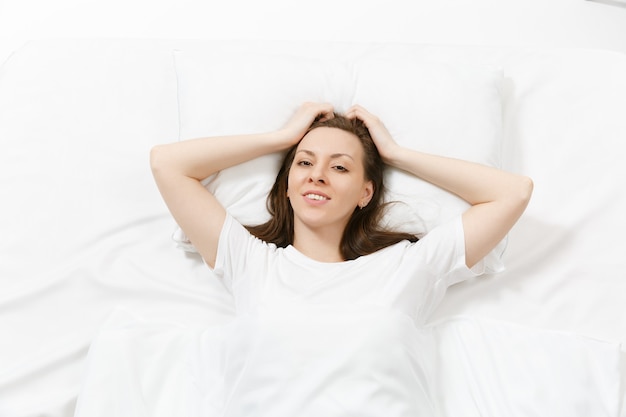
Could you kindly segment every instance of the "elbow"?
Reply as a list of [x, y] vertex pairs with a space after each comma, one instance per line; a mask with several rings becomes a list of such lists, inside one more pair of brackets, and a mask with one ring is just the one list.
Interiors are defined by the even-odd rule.
[[160, 172], [161, 172], [166, 162], [164, 146], [162, 145], [155, 145], [150, 151], [150, 167], [152, 171], [153, 175], [155, 175]]
[[534, 183], [532, 179], [531, 178], [526, 176], [522, 176], [521, 179], [521, 185], [520, 187], [523, 198], [526, 202], [529, 202], [531, 198], [533, 191], [534, 187]]
[[515, 194], [513, 196], [513, 200], [517, 202], [521, 207], [525, 208], [529, 203], [533, 193], [534, 185], [533, 181], [530, 177], [524, 176], [520, 176], [518, 180], [518, 184], [512, 189]]

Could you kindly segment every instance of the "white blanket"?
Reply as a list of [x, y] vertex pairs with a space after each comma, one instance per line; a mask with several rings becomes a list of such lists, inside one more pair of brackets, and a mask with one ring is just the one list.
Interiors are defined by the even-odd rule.
[[[358, 340], [370, 337], [367, 329], [377, 324], [363, 325], [364, 314], [348, 319], [336, 312], [325, 318], [319, 311], [314, 314], [315, 326], [288, 325], [312, 316], [300, 317], [296, 311], [283, 322], [268, 323], [266, 331], [280, 336], [280, 346], [275, 346], [276, 354], [287, 345], [317, 352], [327, 349], [330, 339], [337, 350], [329, 358], [303, 373], [283, 372], [278, 364], [245, 362], [246, 371], [274, 375], [295, 373], [298, 383], [281, 380], [270, 380], [245, 389], [245, 400], [272, 405], [261, 408], [246, 408], [231, 396], [229, 386], [234, 385], [241, 392], [241, 382], [229, 378], [228, 370], [237, 364], [239, 355], [248, 362], [247, 349], [267, 358], [273, 355], [257, 351], [264, 349], [261, 341], [240, 347], [235, 340], [249, 340], [241, 332], [257, 329], [236, 321], [235, 325], [209, 326], [201, 330], [188, 328], [178, 324], [142, 319], [120, 309], [109, 319], [92, 346], [76, 413], [76, 417], [135, 416], [235, 416], [252, 415], [291, 416], [295, 408], [301, 416], [327, 415], [394, 416], [490, 416], [538, 417], [547, 415], [568, 417], [617, 416], [620, 405], [619, 345], [567, 333], [532, 329], [499, 321], [458, 316], [416, 330], [409, 321], [403, 322], [401, 339], [391, 337], [395, 330], [388, 329], [389, 338], [378, 341], [383, 345], [394, 344], [396, 351], [413, 356], [420, 365], [397, 373], [394, 378], [399, 385], [389, 392], [390, 382], [380, 381], [384, 389], [344, 379], [345, 367], [362, 366], [365, 353], [358, 349]], [[410, 400], [402, 406], [395, 400], [405, 395], [411, 389]], [[276, 396], [275, 384], [284, 384], [281, 396]], [[411, 345], [401, 344], [400, 340], [411, 340]], [[316, 381], [326, 381], [324, 390]], [[381, 364], [392, 358], [379, 357]], [[364, 392], [369, 392], [368, 398], [359, 399]], [[371, 375], [374, 383], [381, 375]]]

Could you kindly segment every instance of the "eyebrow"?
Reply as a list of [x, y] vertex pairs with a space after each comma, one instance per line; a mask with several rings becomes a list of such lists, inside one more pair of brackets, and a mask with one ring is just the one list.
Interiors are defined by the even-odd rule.
[[[344, 156], [354, 160], [354, 159], [351, 155], [344, 153], [335, 153], [330, 155], [332, 160], [333, 159], [339, 158]], [[315, 153], [312, 151], [304, 149], [300, 149], [302, 150], [297, 151], [297, 153], [303, 152], [311, 156], [315, 156]]]

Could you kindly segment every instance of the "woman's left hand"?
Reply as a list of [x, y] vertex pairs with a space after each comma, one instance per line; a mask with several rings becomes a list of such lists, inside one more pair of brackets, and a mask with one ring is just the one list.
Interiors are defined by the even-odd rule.
[[390, 164], [393, 159], [393, 156], [400, 147], [391, 135], [381, 120], [376, 116], [372, 114], [360, 105], [354, 105], [349, 108], [345, 114], [345, 116], [351, 119], [357, 118], [364, 122], [369, 131], [372, 138], [384, 162]]

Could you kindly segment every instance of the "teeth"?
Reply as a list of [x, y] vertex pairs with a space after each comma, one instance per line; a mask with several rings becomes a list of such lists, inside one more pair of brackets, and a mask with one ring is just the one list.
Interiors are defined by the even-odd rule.
[[305, 195], [305, 197], [310, 199], [317, 200], [327, 200], [327, 198], [316, 194], [309, 194]]

